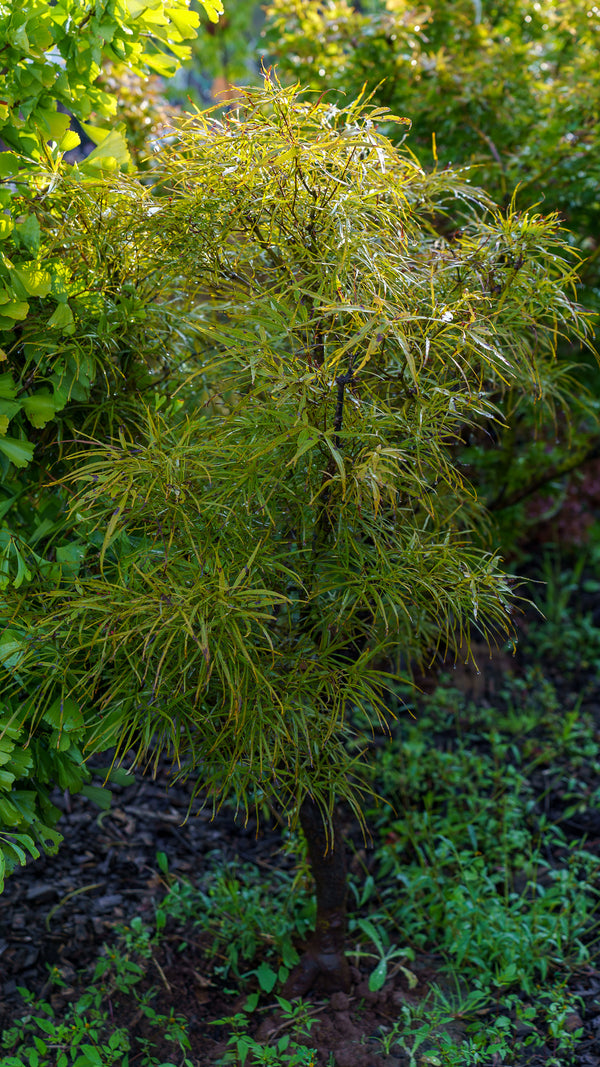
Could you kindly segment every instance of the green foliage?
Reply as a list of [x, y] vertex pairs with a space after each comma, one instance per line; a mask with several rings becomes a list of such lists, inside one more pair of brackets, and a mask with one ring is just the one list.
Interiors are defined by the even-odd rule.
[[[110, 444], [91, 444], [69, 459], [77, 492], [71, 519], [90, 548], [77, 576], [64, 573], [59, 590], [38, 582], [39, 595], [16, 615], [42, 645], [45, 671], [35, 714], [67, 695], [85, 709], [87, 749], [136, 748], [139, 760], [164, 748], [216, 805], [229, 793], [246, 809], [251, 795], [275, 802], [292, 816], [307, 793], [329, 812], [337, 795], [360, 810], [356, 757], [347, 752], [349, 706], [370, 722], [385, 715], [388, 656], [424, 660], [440, 647], [468, 657], [471, 630], [489, 636], [508, 629], [510, 588], [495, 556], [478, 547], [470, 528], [483, 526], [478, 501], [453, 461], [453, 447], [467, 426], [498, 425], [498, 404], [509, 386], [552, 406], [560, 391], [554, 358], [557, 335], [585, 336], [585, 318], [570, 299], [573, 275], [555, 218], [500, 211], [452, 170], [425, 174], [414, 157], [376, 132], [378, 122], [402, 122], [359, 101], [342, 108], [267, 83], [264, 91], [249, 93], [246, 110], [219, 123], [210, 112], [189, 119], [155, 162], [156, 189], [123, 176], [99, 183], [64, 181], [56, 194], [63, 211], [61, 241], [79, 278], [75, 333], [94, 355], [102, 350], [97, 332], [115, 306], [108, 278], [118, 271], [118, 293], [142, 311], [127, 320], [132, 360], [147, 361], [150, 377], [170, 323], [183, 339], [181, 365], [169, 362], [178, 402], [143, 406]], [[444, 237], [444, 215], [461, 211], [461, 232]]]
[[[103, 61], [107, 59], [124, 64], [134, 73], [174, 73], [181, 60], [189, 56], [189, 40], [194, 37], [199, 20], [197, 13], [190, 11], [188, 0], [152, 0], [142, 3], [137, 0], [102, 1], [92, 5], [80, 0], [59, 0], [50, 6], [38, 0], [26, 0], [17, 8], [4, 8], [0, 17], [0, 39], [5, 70], [0, 118], [2, 137], [9, 150], [2, 158], [3, 177], [15, 177], [28, 160], [31, 174], [34, 162], [74, 148], [80, 139], [70, 128], [71, 116], [86, 123], [92, 116], [109, 116], [116, 112], [116, 99], [97, 85]], [[205, 8], [215, 20], [222, 9], [219, 3], [207, 0]], [[101, 143], [107, 136], [116, 143], [114, 132], [91, 129]], [[97, 153], [87, 164], [92, 166], [108, 152]]]
[[[128, 131], [115, 119], [119, 84], [108, 85], [105, 67], [126, 67], [130, 77], [172, 73], [187, 56], [200, 19], [185, 0], [164, 2], [58, 0], [53, 5], [27, 0], [0, 9], [0, 50], [4, 67], [0, 127], [4, 150], [0, 156], [0, 456], [0, 592], [42, 581], [56, 588], [77, 574], [87, 547], [76, 522], [65, 524], [63, 492], [47, 485], [57, 475], [67, 442], [90, 425], [97, 430], [112, 424], [116, 407], [125, 419], [132, 391], [143, 386], [133, 354], [144, 319], [144, 298], [108, 259], [121, 260], [122, 249], [103, 248], [105, 268], [94, 278], [94, 262], [86, 263], [82, 276], [65, 242], [60, 193], [62, 173], [71, 172], [81, 181], [129, 164]], [[6, 831], [0, 847], [0, 877], [44, 842], [53, 848], [60, 837], [52, 828], [58, 814], [46, 797], [52, 785], [78, 790], [90, 779], [83, 762], [84, 729], [78, 702], [62, 697], [68, 678], [40, 720], [36, 698], [51, 657], [56, 670], [56, 652], [39, 644], [25, 677], [21, 674], [23, 641], [36, 640], [23, 617], [12, 628], [5, 603], [0, 606], [2, 671], [11, 678], [0, 697], [1, 742], [6, 748], [0, 787], [1, 823]], [[62, 157], [79, 145], [81, 129], [97, 146], [84, 160], [69, 167]], [[155, 370], [147, 346], [142, 367], [146, 380]], [[221, 5], [210, 0], [202, 8], [215, 20]], [[90, 222], [80, 215], [75, 228], [89, 229]]]
[[267, 10], [266, 44], [282, 72], [307, 84], [354, 95], [365, 86], [375, 91], [375, 101], [412, 119], [411, 142], [421, 150], [436, 153], [442, 163], [475, 163], [480, 168], [478, 179], [494, 197], [508, 199], [518, 182], [527, 201], [543, 200], [545, 210], [563, 211], [581, 241], [597, 232], [598, 185], [595, 114], [598, 94], [597, 47], [600, 22], [598, 11], [574, 1], [559, 4], [522, 0], [507, 7], [488, 1], [459, 0], [452, 5], [436, 0], [418, 9], [404, 0], [374, 1], [359, 8], [340, 0], [300, 3], [295, 0], [273, 0]]
[[[446, 679], [435, 693], [419, 702], [418, 719], [397, 723], [393, 740], [373, 745], [372, 772], [376, 787], [388, 804], [368, 812], [374, 836], [374, 851], [355, 855], [350, 889], [355, 899], [349, 933], [350, 957], [359, 962], [388, 958], [389, 974], [401, 964], [410, 986], [413, 954], [439, 952], [446, 963], [427, 997], [419, 999], [417, 991], [394, 1009], [387, 1003], [388, 1020], [373, 1048], [430, 1067], [487, 1066], [496, 1054], [507, 1064], [522, 1064], [533, 1054], [558, 1067], [575, 1062], [582, 1030], [576, 1019], [581, 1006], [567, 979], [590, 959], [597, 933], [598, 861], [580, 841], [568, 845], [559, 828], [546, 820], [543, 798], [532, 793], [533, 771], [538, 768], [570, 781], [581, 802], [597, 809], [599, 789], [590, 792], [589, 783], [600, 774], [600, 745], [594, 720], [581, 715], [565, 724], [564, 708], [550, 682], [534, 670], [524, 677], [509, 677], [493, 705], [469, 703]], [[278, 993], [288, 973], [284, 963], [294, 939], [303, 937], [312, 920], [306, 865], [300, 862], [295, 870], [278, 869], [266, 880], [263, 870], [244, 863], [231, 872], [216, 854], [195, 885], [169, 876], [167, 858], [156, 857], [169, 889], [157, 909], [154, 925], [134, 918], [99, 959], [86, 997], [75, 999], [60, 1020], [49, 1005], [30, 1000], [25, 1018], [3, 1035], [15, 1067], [29, 1065], [29, 1050], [35, 1046], [41, 1067], [50, 1067], [34, 1040], [58, 1045], [66, 1067], [95, 1045], [102, 1065], [125, 1062], [126, 1051], [153, 1065], [151, 1046], [144, 1050], [111, 1018], [106, 1004], [136, 992], [143, 974], [156, 978], [157, 947], [165, 931], [184, 950], [188, 939], [207, 945], [206, 977], [225, 978], [237, 1008], [216, 1021], [229, 1047], [221, 1062], [240, 1063], [256, 1054], [258, 1062], [298, 1067], [312, 1064], [311, 1009], [301, 1001], [292, 1006]], [[136, 998], [155, 1034], [172, 1027], [174, 1045], [185, 1056], [185, 1022], [159, 1010], [152, 996]], [[255, 1038], [257, 1019], [276, 1010], [281, 1025], [267, 1042]], [[108, 1037], [123, 1044], [111, 1061]], [[397, 694], [400, 702], [414, 695], [407, 690]], [[361, 856], [370, 872], [360, 873]], [[390, 807], [403, 816], [390, 818]]]
[[[574, 965], [587, 960], [586, 941], [595, 910], [598, 858], [579, 845], [568, 847], [559, 829], [539, 820], [530, 781], [533, 768], [566, 765], [565, 778], [576, 808], [590, 788], [577, 778], [582, 768], [600, 769], [600, 752], [592, 721], [569, 718], [571, 729], [565, 729], [564, 714], [551, 684], [532, 671], [528, 678], [511, 680], [495, 708], [467, 705], [459, 693], [446, 686], [425, 701], [418, 722], [402, 724], [397, 742], [391, 743], [378, 757], [379, 788], [402, 818], [380, 820], [387, 847], [381, 849], [375, 877], [378, 885], [397, 882], [382, 894], [384, 909], [403, 939], [423, 947], [434, 944], [447, 955], [453, 969], [472, 971], [476, 988], [519, 986], [530, 994], [569, 958]], [[545, 850], [549, 842], [563, 861], [559, 867], [548, 863]], [[442, 749], [435, 737], [456, 733], [456, 741]]]
[[[382, 1046], [387, 1055], [402, 1050], [407, 1057], [407, 1067], [425, 1064], [435, 1067], [474, 1067], [494, 1062], [491, 1058], [501, 1056], [504, 1064], [517, 1064], [532, 1046], [539, 1046], [541, 1033], [550, 1033], [553, 1050], [543, 1061], [551, 1067], [557, 1067], [574, 1062], [572, 1058], [582, 1035], [581, 1028], [573, 1032], [569, 1024], [580, 1003], [578, 998], [567, 991], [561, 983], [556, 983], [548, 990], [543, 992], [536, 1007], [526, 1005], [515, 995], [506, 998], [497, 1017], [478, 991], [450, 999], [437, 988], [429, 1001], [417, 1005], [405, 1004], [400, 1007], [400, 1019], [381, 1035]], [[468, 1037], [458, 1041], [448, 1030], [458, 1022], [467, 1025]], [[516, 1035], [518, 1029], [522, 1035], [519, 1040]]]
[[[405, 0], [377, 0], [357, 5], [341, 0], [313, 1], [273, 0], [267, 8], [264, 42], [270, 62], [275, 63], [283, 79], [326, 92], [331, 101], [350, 99], [359, 92], [370, 92], [373, 102], [411, 120], [410, 132], [383, 124], [381, 129], [394, 139], [402, 136], [429, 166], [469, 166], [471, 179], [484, 187], [498, 203], [507, 204], [513, 196], [519, 208], [536, 202], [544, 212], [557, 211], [571, 231], [568, 239], [588, 260], [581, 266], [581, 299], [597, 312], [600, 302], [597, 235], [600, 224], [597, 62], [600, 16], [598, 8], [571, 0], [566, 3], [520, 1], [506, 6], [487, 0], [435, 0], [418, 6]], [[540, 433], [536, 407], [508, 394], [501, 407], [513, 431], [499, 443], [494, 434], [468, 434], [470, 447], [462, 459], [498, 525], [498, 541], [511, 555], [533, 526], [522, 502], [542, 486], [559, 499], [567, 474], [598, 452], [597, 401], [577, 413], [577, 433], [573, 438], [558, 419], [555, 425]], [[583, 361], [570, 395], [598, 389], [587, 357], [572, 346], [561, 346], [564, 358]], [[447, 229], [463, 225], [455, 216]]]
[[[308, 888], [308, 875], [300, 882], [278, 871], [267, 885], [258, 870], [248, 863], [235, 871], [224, 870], [222, 857], [214, 857], [199, 886], [195, 887], [184, 881], [175, 881], [161, 906], [161, 914], [170, 917], [182, 926], [191, 921], [201, 931], [211, 936], [212, 944], [207, 947], [208, 958], [215, 960], [213, 967], [216, 974], [237, 979], [256, 973], [261, 988], [265, 986], [264, 972], [271, 983], [270, 992], [277, 981], [283, 982], [299, 958], [293, 942], [305, 938], [314, 925], [315, 907]], [[261, 960], [261, 968], [256, 972], [249, 971], [249, 965], [257, 959]]]
[[[58, 1020], [50, 1002], [36, 1000], [25, 988], [20, 990], [30, 1011], [2, 1034], [3, 1050], [9, 1054], [3, 1058], [3, 1067], [127, 1067], [131, 1059], [143, 1067], [175, 1067], [172, 1063], [159, 1062], [153, 1051], [155, 1045], [152, 1039], [131, 1038], [129, 1027], [117, 1026], [113, 1023], [114, 1013], [123, 997], [130, 997], [149, 1028], [153, 1028], [174, 1045], [183, 1056], [178, 1062], [184, 1067], [191, 1067], [191, 1061], [184, 1055], [190, 1047], [185, 1018], [171, 1013], [167, 1015], [157, 1012], [151, 1002], [156, 996], [156, 991], [141, 995], [136, 988], [144, 976], [144, 970], [119, 943], [105, 949], [105, 954], [99, 958], [87, 992], [67, 1008], [63, 1018]], [[56, 967], [50, 975], [52, 985], [65, 986]]]
[[218, 1067], [234, 1064], [243, 1066], [251, 1054], [251, 1063], [257, 1065], [272, 1065], [272, 1067], [316, 1067], [318, 1051], [300, 1042], [310, 1039], [310, 1030], [315, 1021], [311, 1014], [311, 1007], [300, 1001], [291, 1002], [277, 995], [276, 1002], [280, 1010], [281, 1029], [292, 1027], [291, 1033], [285, 1032], [267, 1045], [257, 1041], [248, 1034], [249, 1016], [255, 1009], [254, 997], [250, 997], [243, 1008], [234, 1015], [215, 1020], [215, 1025], [227, 1025], [232, 1030], [227, 1042], [230, 1047], [224, 1055], [215, 1061]]
[[[0, 12], [0, 47], [4, 64], [3, 100], [0, 106], [0, 134], [6, 146], [0, 157], [1, 254], [0, 259], [0, 360], [5, 362], [6, 373], [0, 377], [0, 454], [5, 472], [9, 464], [23, 469], [31, 462], [38, 434], [71, 400], [86, 401], [97, 370], [96, 359], [82, 352], [75, 339], [77, 310], [70, 301], [76, 292], [71, 271], [64, 267], [57, 216], [45, 208], [47, 199], [64, 169], [63, 154], [79, 146], [80, 136], [70, 125], [74, 118], [97, 147], [74, 169], [84, 175], [95, 175], [129, 163], [125, 124], [105, 125], [117, 112], [117, 95], [100, 82], [104, 62], [124, 65], [131, 74], [172, 73], [190, 53], [189, 43], [200, 21], [197, 13], [189, 10], [189, 0], [150, 1], [124, 0], [88, 4], [82, 0], [59, 0], [51, 6], [36, 0]], [[204, 6], [210, 18], [216, 19], [221, 5], [210, 0]]]

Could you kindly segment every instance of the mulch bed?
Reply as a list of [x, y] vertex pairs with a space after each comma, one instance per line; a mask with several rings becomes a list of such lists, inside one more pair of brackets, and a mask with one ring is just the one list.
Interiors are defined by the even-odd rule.
[[[232, 873], [239, 864], [254, 863], [268, 872], [277, 861], [282, 842], [277, 828], [238, 825], [230, 812], [221, 812], [213, 818], [206, 811], [185, 821], [190, 795], [184, 785], [167, 788], [159, 782], [140, 778], [132, 786], [114, 788], [114, 800], [110, 812], [100, 812], [84, 796], [54, 795], [54, 801], [64, 812], [59, 828], [66, 838], [57, 855], [38, 859], [10, 875], [0, 902], [0, 1033], [25, 1011], [18, 986], [49, 999], [56, 1013], [85, 990], [85, 972], [92, 967], [104, 943], [112, 941], [115, 927], [139, 916], [153, 922], [154, 909], [167, 889], [156, 863], [157, 851], [167, 852], [170, 872], [194, 880], [208, 866], [213, 866], [215, 852]], [[211, 1026], [212, 1020], [232, 1015], [246, 997], [236, 1004], [213, 976], [206, 945], [196, 929], [182, 930], [169, 922], [156, 958], [160, 968], [150, 967], [138, 990], [160, 986], [159, 1010], [167, 1014], [171, 1007], [189, 1020], [193, 1063], [202, 1067], [223, 1051], [228, 1028]], [[317, 1001], [317, 1019], [306, 1044], [318, 1046], [325, 1064], [330, 1051], [334, 1051], [337, 1067], [399, 1067], [404, 1061], [393, 1056], [381, 1057], [376, 1043], [368, 1040], [382, 1025], [388, 1028], [398, 1017], [397, 1009], [406, 999], [423, 997], [436, 971], [424, 956], [415, 967], [421, 984], [410, 995], [403, 975], [393, 976], [380, 993], [369, 992], [367, 975], [353, 968], [354, 986], [352, 995], [337, 994], [328, 1001]], [[150, 1031], [131, 1001], [131, 1018], [115, 1017], [115, 1023], [128, 1026], [132, 1033], [158, 1041], [158, 1030]], [[264, 1040], [282, 1025], [276, 1012], [257, 1018], [257, 1040]], [[67, 987], [55, 990], [48, 979], [49, 968], [57, 966]], [[155, 1052], [167, 1058], [173, 1055], [173, 1046], [166, 1043]], [[177, 947], [185, 939], [186, 951], [180, 955]], [[127, 1001], [119, 1009], [127, 1012]]]

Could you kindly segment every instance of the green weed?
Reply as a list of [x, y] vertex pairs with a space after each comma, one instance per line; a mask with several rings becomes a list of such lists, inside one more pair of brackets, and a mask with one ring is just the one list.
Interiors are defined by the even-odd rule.
[[161, 913], [182, 923], [191, 921], [213, 938], [207, 949], [208, 957], [214, 959], [214, 972], [222, 977], [227, 977], [231, 971], [237, 979], [247, 970], [247, 965], [259, 956], [267, 960], [275, 958], [289, 971], [298, 961], [298, 954], [294, 946], [294, 938], [303, 938], [314, 925], [315, 907], [308, 885], [296, 887], [295, 875], [273, 869], [267, 881], [259, 869], [250, 864], [236, 866], [236, 874], [218, 865], [219, 859], [215, 857], [214, 865], [204, 875], [198, 888], [182, 881], [174, 884], [161, 907]]
[[[543, 1034], [549, 1042], [550, 1052], [544, 1062], [551, 1067], [567, 1067], [582, 1033], [581, 1028], [572, 1029], [572, 1021], [579, 1006], [578, 998], [568, 993], [562, 984], [556, 984], [537, 997], [535, 1004], [525, 1002], [516, 994], [507, 996], [499, 1009], [491, 1005], [486, 994], [476, 990], [450, 997], [435, 986], [429, 998], [416, 1005], [406, 1004], [401, 1006], [399, 1019], [391, 1028], [383, 1028], [379, 1039], [384, 1052], [390, 1055], [402, 1049], [408, 1060], [408, 1067], [474, 1067], [495, 1062], [515, 1066], [522, 1062], [525, 1049], [545, 1044]], [[457, 1027], [465, 1033], [459, 1037]]]
[[228, 1025], [232, 1029], [227, 1043], [230, 1047], [223, 1057], [216, 1061], [219, 1067], [232, 1064], [244, 1065], [250, 1053], [253, 1065], [272, 1065], [272, 1067], [315, 1067], [317, 1060], [317, 1050], [300, 1043], [298, 1039], [309, 1038], [311, 1029], [315, 1020], [312, 1008], [301, 1001], [293, 1003], [279, 996], [275, 997], [279, 1010], [278, 1024], [268, 1045], [254, 1039], [248, 1034], [249, 1022], [249, 1015], [255, 1012], [258, 1002], [258, 994], [254, 994], [247, 1001], [244, 1009], [231, 1016], [214, 1021], [214, 1025]]
[[[129, 954], [118, 946], [110, 946], [98, 960], [87, 993], [68, 1006], [62, 1018], [57, 1018], [50, 1002], [37, 999], [24, 988], [19, 989], [28, 1010], [14, 1025], [2, 1033], [2, 1047], [11, 1054], [2, 1059], [2, 1067], [122, 1067], [169, 1067], [176, 1067], [173, 1063], [161, 1061], [154, 1053], [156, 1045], [149, 1039], [132, 1038], [128, 1027], [117, 1026], [114, 1021], [114, 1007], [118, 1002], [118, 994], [133, 996], [141, 1015], [179, 1052], [178, 1067], [194, 1067], [186, 1053], [190, 1048], [186, 1021], [182, 1015], [158, 1013], [151, 1005], [154, 993], [139, 995], [135, 988], [144, 975], [144, 968], [129, 958]], [[141, 938], [141, 920], [135, 921], [134, 934], [138, 941], [149, 943], [152, 931], [145, 931]], [[51, 975], [54, 985], [63, 985], [59, 970], [55, 969]]]

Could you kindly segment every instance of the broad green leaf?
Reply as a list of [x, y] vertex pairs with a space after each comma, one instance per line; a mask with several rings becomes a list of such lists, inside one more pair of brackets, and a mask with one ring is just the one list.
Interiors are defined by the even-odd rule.
[[34, 214], [30, 214], [24, 221], [17, 224], [15, 230], [21, 244], [33, 255], [37, 255], [39, 251], [40, 245], [41, 234], [39, 221]]
[[36, 829], [37, 836], [45, 852], [52, 854], [56, 853], [60, 844], [63, 840], [63, 836], [53, 828], [43, 824], [37, 824]]
[[179, 64], [178, 60], [175, 56], [171, 56], [160, 53], [151, 54], [146, 57], [146, 63], [150, 70], [157, 74], [161, 77], [168, 78], [172, 76], [178, 68]]
[[47, 390], [43, 389], [30, 396], [24, 397], [22, 401], [23, 409], [27, 417], [33, 426], [37, 428], [41, 428], [54, 418], [55, 412], [55, 408], [53, 396]]
[[0, 662], [6, 667], [14, 666], [18, 661], [26, 649], [27, 645], [21, 633], [7, 627], [0, 639]]
[[59, 303], [54, 312], [48, 321], [47, 326], [63, 330], [66, 332], [73, 332], [74, 326], [73, 314], [69, 305], [65, 303]]
[[28, 53], [30, 47], [25, 25], [21, 24], [14, 27], [7, 36], [9, 43], [16, 49], [26, 54]]
[[211, 22], [217, 23], [220, 15], [223, 14], [224, 9], [219, 0], [200, 0]]
[[31, 857], [35, 859], [40, 857], [40, 852], [31, 836], [29, 834], [21, 833], [11, 833], [10, 838], [11, 843], [16, 840], [22, 849], [26, 849], [29, 853]]
[[58, 729], [67, 731], [75, 729], [81, 729], [83, 726], [83, 717], [76, 701], [70, 697], [57, 698], [53, 703], [44, 713], [43, 718], [50, 725]]
[[19, 158], [12, 151], [4, 151], [0, 152], [0, 178], [6, 178], [15, 176], [19, 170]]
[[111, 170], [129, 163], [131, 159], [124, 134], [124, 126], [119, 126], [110, 131], [91, 152], [80, 166], [84, 170], [90, 169], [95, 170], [106, 167]]
[[94, 802], [99, 807], [103, 810], [110, 810], [112, 798], [111, 792], [107, 788], [84, 784], [81, 789], [81, 793]]
[[168, 10], [169, 17], [179, 32], [182, 39], [191, 39], [196, 37], [200, 21], [198, 12], [182, 8], [171, 7]]
[[78, 1063], [82, 1067], [96, 1067], [102, 1067], [103, 1057], [96, 1046], [85, 1044], [78, 1045], [78, 1050], [82, 1055], [74, 1061], [74, 1067], [77, 1067]]
[[[0, 826], [10, 827], [19, 825], [22, 821], [21, 815], [15, 806], [6, 798], [0, 795]], [[11, 846], [17, 851], [23, 851], [15, 847], [11, 841]], [[26, 855], [22, 853], [24, 861]]]
[[8, 400], [0, 399], [0, 418], [8, 427], [8, 422], [22, 409], [22, 402], [17, 400]]
[[96, 145], [101, 145], [102, 143], [110, 133], [110, 129], [107, 129], [85, 123], [82, 123], [82, 127], [87, 137]]
[[11, 373], [7, 372], [0, 376], [0, 398], [11, 400], [15, 398], [17, 394], [17, 388]]
[[[107, 780], [117, 785], [122, 786], [132, 785], [135, 781], [135, 775], [125, 770], [125, 768], [116, 766], [114, 767], [95, 767], [93, 772], [99, 776], [106, 776]], [[161, 853], [157, 855], [165, 855]]]
[[25, 301], [15, 300], [11, 300], [1, 305], [0, 310], [3, 317], [13, 320], [21, 320], [25, 319], [29, 311], [29, 303]]
[[35, 446], [31, 443], [25, 440], [19, 440], [6, 436], [0, 438], [0, 450], [17, 468], [25, 468], [32, 460]]
[[255, 972], [261, 989], [265, 992], [268, 993], [272, 992], [277, 982], [277, 974], [275, 970], [265, 962], [262, 962]]
[[52, 139], [58, 143], [65, 136], [70, 124], [70, 116], [66, 114], [48, 109], [37, 108], [34, 112], [32, 116], [34, 123], [38, 124], [41, 131], [48, 139]]
[[70, 151], [80, 145], [81, 141], [79, 135], [74, 131], [69, 129], [65, 132], [60, 141], [58, 146], [60, 151], [65, 152]]
[[373, 992], [379, 991], [385, 983], [387, 975], [387, 961], [383, 958], [371, 973], [369, 977], [369, 990]]

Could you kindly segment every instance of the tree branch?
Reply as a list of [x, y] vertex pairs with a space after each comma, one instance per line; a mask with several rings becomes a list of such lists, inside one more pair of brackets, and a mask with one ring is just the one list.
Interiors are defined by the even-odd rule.
[[600, 434], [592, 438], [592, 445], [588, 444], [584, 450], [577, 453], [575, 457], [571, 455], [561, 463], [553, 464], [542, 473], [529, 482], [505, 496], [505, 486], [500, 492], [495, 499], [486, 505], [488, 511], [499, 511], [515, 505], [538, 491], [552, 481], [567, 474], [594, 459], [600, 458]]

